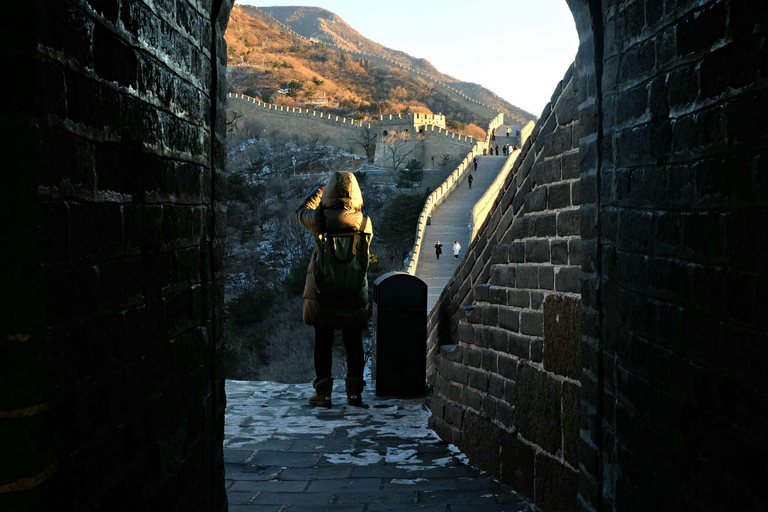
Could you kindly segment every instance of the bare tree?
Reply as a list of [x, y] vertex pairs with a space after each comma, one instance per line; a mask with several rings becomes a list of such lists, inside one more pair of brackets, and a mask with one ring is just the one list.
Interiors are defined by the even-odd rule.
[[324, 146], [329, 144], [330, 138], [319, 133], [315, 132], [310, 132], [307, 136], [308, 145], [310, 151], [316, 151], [319, 147]]
[[273, 247], [276, 252], [288, 255], [288, 261], [283, 262], [285, 267], [289, 266], [290, 262], [300, 259], [306, 248], [312, 246], [312, 237], [310, 233], [297, 222], [292, 211], [284, 215], [277, 218], [274, 227], [279, 236], [275, 237], [273, 241]]
[[348, 139], [349, 142], [359, 145], [364, 149], [369, 162], [372, 162], [374, 158], [375, 148], [375, 139], [377, 138], [377, 134], [370, 124], [366, 126], [363, 126], [357, 136]]
[[384, 159], [390, 166], [393, 171], [398, 171], [413, 157], [416, 150], [421, 148], [422, 143], [420, 139], [416, 142], [412, 141], [407, 133], [405, 132], [391, 135], [385, 138], [386, 145], [383, 146], [384, 155]]

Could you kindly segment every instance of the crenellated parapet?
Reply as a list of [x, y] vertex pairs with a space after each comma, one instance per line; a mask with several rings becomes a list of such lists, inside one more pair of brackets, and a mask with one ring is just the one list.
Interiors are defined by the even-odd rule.
[[366, 125], [370, 127], [370, 123], [365, 123], [361, 121], [350, 118], [299, 107], [291, 107], [264, 102], [243, 94], [229, 93], [227, 97], [230, 104], [243, 105], [256, 109], [260, 109], [275, 114], [280, 114], [319, 120], [326, 121], [330, 123], [336, 123], [350, 127], [355, 127], [359, 128]]
[[440, 114], [412, 113], [407, 114], [390, 114], [380, 115], [378, 118], [378, 123], [383, 126], [395, 125], [398, 124], [409, 124], [415, 127], [434, 126], [445, 128], [446, 123], [446, 119], [444, 115]]
[[278, 105], [264, 102], [246, 95], [229, 93], [227, 119], [229, 134], [251, 138], [263, 132], [281, 132], [297, 134], [316, 134], [326, 139], [328, 144], [355, 152], [363, 152], [355, 142], [360, 129], [377, 129], [377, 162], [384, 166], [385, 155], [392, 135], [406, 136], [409, 142], [423, 146], [413, 156], [424, 162], [449, 154], [453, 158], [461, 158], [468, 148], [476, 144], [477, 139], [444, 129], [445, 116], [419, 113], [382, 115], [375, 124], [310, 109]]

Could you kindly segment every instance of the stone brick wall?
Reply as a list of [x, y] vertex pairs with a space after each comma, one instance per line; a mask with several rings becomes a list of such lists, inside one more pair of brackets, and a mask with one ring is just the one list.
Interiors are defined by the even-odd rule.
[[596, 165], [587, 165], [582, 176], [584, 259], [584, 346], [582, 457], [584, 477], [579, 502], [584, 510], [758, 510], [768, 508], [768, 480], [764, 469], [768, 454], [766, 351], [766, 284], [768, 225], [768, 184], [765, 164], [768, 136], [759, 115], [767, 106], [768, 4], [760, 1], [681, 1], [636, 0], [603, 3], [597, 23], [604, 26], [594, 54], [599, 70], [596, 92], [601, 104], [596, 131]]
[[[457, 443], [476, 461], [533, 498], [543, 510], [763, 510], [768, 503], [765, 463], [768, 458], [766, 348], [768, 325], [759, 308], [766, 303], [767, 211], [765, 156], [768, 139], [759, 114], [767, 103], [768, 7], [759, 1], [569, 0], [581, 42], [574, 66], [575, 117], [570, 144], [578, 148], [576, 177], [571, 178], [571, 205], [580, 204], [574, 247], [581, 246], [566, 262], [581, 266], [581, 287], [574, 293], [558, 293], [556, 276], [553, 291], [520, 293], [521, 286], [552, 285], [545, 257], [564, 253], [555, 217], [555, 235], [539, 241], [530, 207], [551, 208], [550, 199], [564, 196], [563, 183], [553, 181], [543, 193], [533, 186], [533, 158], [562, 152], [568, 135], [544, 128], [551, 114], [544, 110], [534, 148], [515, 171], [518, 191], [507, 192], [492, 214], [484, 235], [474, 244], [430, 317], [429, 360], [435, 392], [433, 426], [444, 439]], [[580, 425], [567, 427], [576, 394], [581, 395]], [[579, 337], [582, 344], [565, 353], [557, 342]], [[551, 214], [541, 209], [541, 227], [552, 230]], [[529, 251], [539, 271], [526, 270]], [[561, 174], [572, 151], [559, 156]], [[540, 172], [553, 170], [545, 156]], [[527, 188], [524, 178], [526, 165], [532, 168]], [[520, 315], [515, 314], [512, 300], [520, 300]], [[581, 319], [572, 314], [580, 299]]]
[[236, 139], [243, 139], [278, 136], [286, 140], [297, 138], [302, 142], [317, 142], [334, 146], [364, 156], [366, 151], [353, 139], [363, 140], [362, 131], [364, 127], [371, 129], [371, 124], [358, 122], [352, 119], [308, 109], [289, 107], [266, 103], [244, 95], [229, 93], [227, 107], [227, 136]]
[[2, 19], [2, 61], [6, 84], [14, 89], [2, 106], [2, 146], [6, 162], [0, 207], [4, 237], [0, 274], [4, 299], [0, 312], [0, 510], [225, 510], [222, 446], [224, 401], [223, 380], [215, 358], [221, 333], [223, 204], [224, 70], [226, 55], [222, 36], [231, 6], [230, 0], [205, 1], [68, 0], [57, 2], [32, 1], [8, 4]]
[[[471, 137], [446, 130], [444, 126], [444, 116], [435, 116], [423, 114], [395, 115], [380, 116], [379, 121], [373, 124], [307, 109], [281, 106], [262, 102], [241, 94], [229, 94], [227, 108], [227, 135], [236, 138], [254, 138], [262, 136], [281, 137], [287, 140], [297, 138], [302, 142], [318, 141], [365, 157], [365, 151], [356, 140], [365, 140], [362, 132], [365, 128], [376, 134], [375, 163], [384, 167], [392, 167], [391, 145], [383, 141], [385, 132], [409, 130], [412, 141], [395, 149], [398, 156], [410, 151], [410, 155], [403, 165], [411, 158], [419, 159], [425, 167], [432, 168], [432, 156], [438, 164], [445, 153], [455, 160], [461, 160], [477, 141]], [[419, 136], [419, 126], [423, 126], [424, 132]]]
[[429, 318], [428, 371], [433, 388], [431, 426], [445, 439], [459, 446], [477, 466], [489, 471], [533, 499], [543, 510], [566, 510], [575, 507], [578, 478], [578, 444], [581, 360], [581, 267], [579, 229], [580, 194], [577, 103], [578, 79], [570, 68], [526, 142], [490, 214]]

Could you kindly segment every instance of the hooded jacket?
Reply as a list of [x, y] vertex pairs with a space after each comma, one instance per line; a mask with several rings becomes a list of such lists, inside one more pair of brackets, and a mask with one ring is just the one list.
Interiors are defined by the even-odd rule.
[[[348, 172], [335, 172], [329, 179], [325, 187], [317, 189], [306, 197], [295, 211], [298, 221], [316, 237], [322, 233], [322, 219], [328, 233], [343, 232], [352, 229], [359, 230], [365, 217], [362, 212], [363, 200], [361, 191], [354, 175]], [[303, 320], [306, 325], [325, 326], [341, 329], [362, 329], [367, 325], [368, 315], [368, 287], [366, 278], [353, 305], [320, 303], [318, 290], [314, 280], [313, 272], [318, 255], [313, 252], [308, 269], [303, 296]], [[369, 218], [364, 232], [372, 237], [373, 231]]]

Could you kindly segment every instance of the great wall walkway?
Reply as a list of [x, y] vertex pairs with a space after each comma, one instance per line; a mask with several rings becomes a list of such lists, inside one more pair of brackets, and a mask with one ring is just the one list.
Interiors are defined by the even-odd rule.
[[[467, 173], [443, 202], [433, 210], [430, 223], [426, 229], [415, 275], [428, 284], [428, 311], [430, 311], [439, 298], [440, 294], [451, 278], [458, 264], [452, 253], [453, 242], [457, 240], [462, 247], [459, 258], [463, 258], [470, 244], [469, 217], [475, 204], [482, 196], [497, 176], [507, 157], [503, 156], [478, 156], [478, 172], [470, 171], [474, 178], [472, 189], [468, 188]], [[443, 253], [438, 261], [436, 258], [434, 247], [438, 240], [443, 244]], [[500, 147], [504, 145], [506, 137], [497, 135], [494, 145], [498, 143]], [[502, 125], [496, 132], [501, 134], [507, 125]]]
[[[280, 384], [269, 382], [226, 381], [227, 401], [224, 452], [229, 512], [318, 512], [327, 511], [350, 512], [420, 511], [435, 512], [503, 512], [533, 511], [533, 505], [509, 488], [468, 464], [467, 459], [457, 448], [442, 441], [427, 426], [429, 413], [423, 399], [378, 399], [368, 387], [364, 393], [365, 408], [336, 405], [329, 409], [310, 407], [305, 401], [312, 391], [311, 384]], [[334, 400], [344, 400], [343, 383], [337, 382]]]

